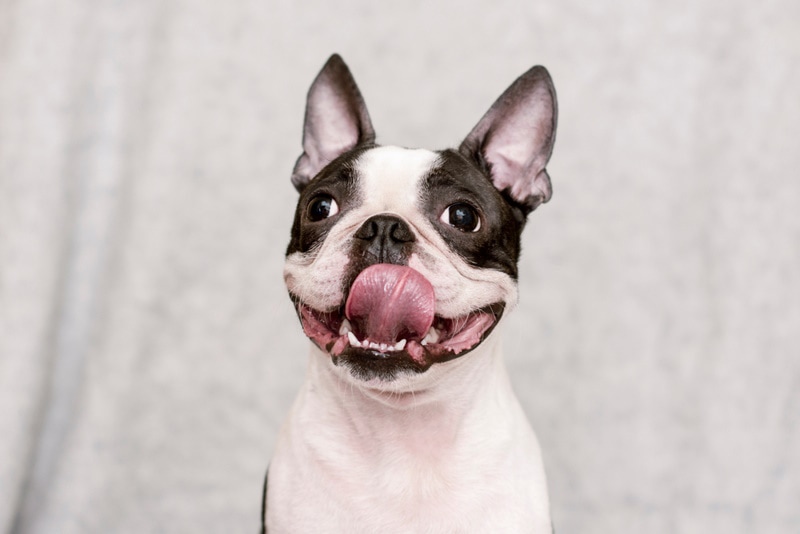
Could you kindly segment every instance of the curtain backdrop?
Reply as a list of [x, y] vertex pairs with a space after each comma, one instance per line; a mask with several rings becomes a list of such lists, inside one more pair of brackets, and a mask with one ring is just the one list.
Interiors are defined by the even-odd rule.
[[469, 2], [182, 1], [0, 0], [0, 533], [210, 533], [257, 532], [262, 479], [278, 430], [305, 372], [308, 347], [283, 286], [281, 270], [296, 194], [288, 180], [300, 147], [305, 92], [330, 53], [341, 52], [361, 86], [381, 143], [440, 148], [456, 145], [513, 79], [536, 63], [548, 66], [559, 94], [559, 130], [550, 169], [555, 197], [529, 218], [520, 270], [521, 304], [501, 328], [514, 385], [542, 443], [557, 533], [800, 533], [800, 3], [792, 0], [611, 1]]

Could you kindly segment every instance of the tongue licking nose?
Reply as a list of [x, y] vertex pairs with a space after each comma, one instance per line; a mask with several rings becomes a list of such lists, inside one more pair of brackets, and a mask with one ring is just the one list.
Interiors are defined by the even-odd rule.
[[356, 278], [351, 288], [345, 307], [345, 314], [359, 336], [378, 343], [394, 344], [402, 339], [421, 340], [429, 330], [434, 320], [435, 296], [433, 287], [423, 275], [409, 267], [391, 264], [375, 264], [363, 270]]

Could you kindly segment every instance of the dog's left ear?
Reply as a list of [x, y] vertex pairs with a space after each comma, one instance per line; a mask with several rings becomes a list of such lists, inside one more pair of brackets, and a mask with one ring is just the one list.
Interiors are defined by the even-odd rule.
[[497, 100], [460, 145], [459, 151], [476, 162], [488, 172], [496, 188], [505, 192], [528, 213], [551, 198], [552, 192], [550, 180], [545, 168], [553, 149], [557, 119], [557, 104], [554, 86], [547, 70], [541, 66], [535, 66], [517, 79]]
[[375, 134], [364, 100], [348, 67], [338, 54], [333, 54], [328, 60], [314, 81], [308, 93], [303, 135], [303, 154], [298, 158], [292, 176], [292, 182], [298, 191], [302, 190], [327, 164], [359, 144], [374, 142]]

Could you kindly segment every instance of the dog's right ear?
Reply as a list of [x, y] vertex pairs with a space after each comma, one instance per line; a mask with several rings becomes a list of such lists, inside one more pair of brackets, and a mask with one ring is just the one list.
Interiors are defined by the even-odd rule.
[[461, 144], [459, 151], [487, 171], [496, 188], [504, 192], [523, 209], [525, 215], [551, 198], [552, 190], [549, 176], [545, 167], [552, 153], [557, 121], [557, 104], [555, 90], [548, 72], [544, 67], [536, 66], [522, 75], [501, 95]]
[[292, 177], [292, 183], [299, 192], [329, 163], [342, 154], [363, 143], [372, 143], [375, 139], [375, 133], [363, 98], [347, 66], [338, 54], [334, 54], [328, 60], [314, 81], [308, 93], [303, 134], [303, 153], [296, 162]]

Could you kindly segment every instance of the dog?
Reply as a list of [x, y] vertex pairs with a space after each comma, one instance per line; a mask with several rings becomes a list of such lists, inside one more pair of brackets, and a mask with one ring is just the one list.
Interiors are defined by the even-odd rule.
[[312, 343], [306, 379], [279, 435], [264, 487], [262, 530], [271, 533], [550, 533], [552, 529], [546, 480], [538, 442], [512, 390], [503, 362], [498, 323], [516, 304], [520, 236], [530, 212], [551, 198], [551, 183], [546, 168], [555, 140], [557, 108], [554, 86], [545, 67], [535, 66], [511, 84], [457, 148], [437, 151], [378, 145], [365, 102], [345, 62], [334, 54], [319, 73], [308, 92], [301, 153], [291, 179], [299, 194], [283, 276], [304, 331]]

